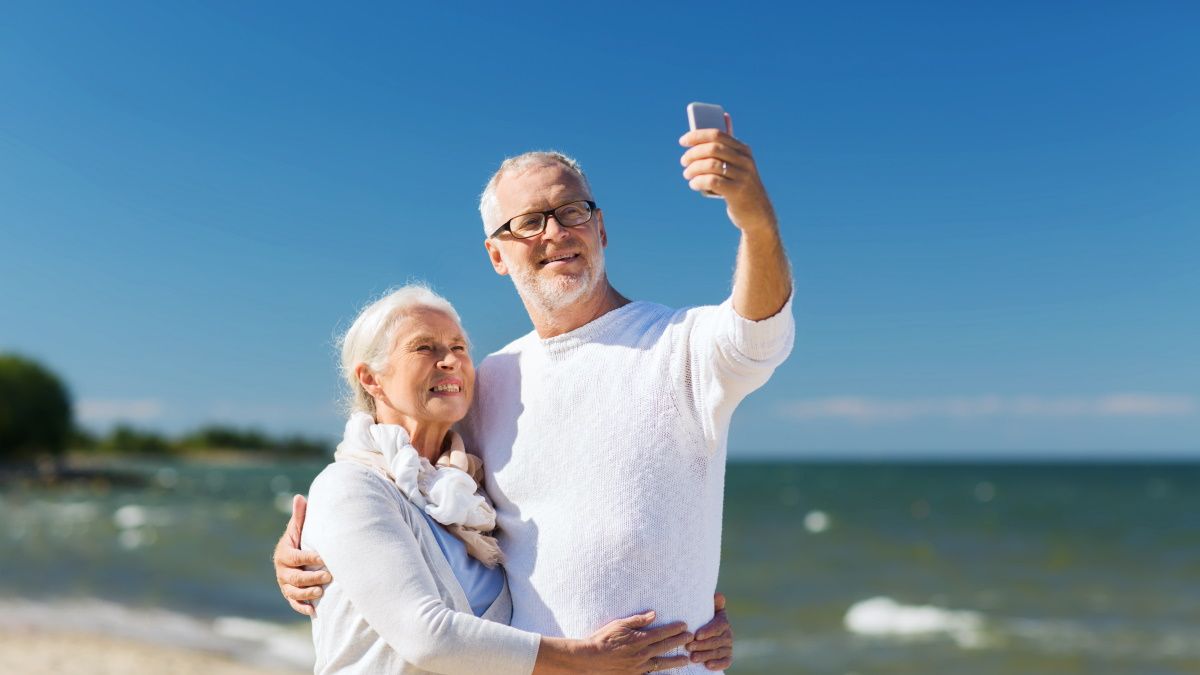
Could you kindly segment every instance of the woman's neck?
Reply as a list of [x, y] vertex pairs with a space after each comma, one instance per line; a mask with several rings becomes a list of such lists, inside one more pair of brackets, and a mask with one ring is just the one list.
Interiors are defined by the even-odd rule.
[[417, 424], [412, 427], [405, 425], [405, 429], [409, 432], [412, 445], [417, 450], [418, 454], [432, 463], [436, 462], [442, 451], [451, 427], [444, 424], [439, 425]]
[[376, 421], [381, 424], [395, 424], [401, 426], [408, 432], [412, 446], [417, 450], [418, 454], [432, 463], [436, 462], [444, 447], [451, 425], [443, 422], [426, 422], [412, 419], [398, 414], [391, 410], [378, 410]]

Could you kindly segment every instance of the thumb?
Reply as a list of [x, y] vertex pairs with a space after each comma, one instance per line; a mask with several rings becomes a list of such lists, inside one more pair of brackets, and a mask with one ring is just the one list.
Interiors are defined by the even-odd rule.
[[621, 623], [630, 628], [641, 628], [649, 625], [654, 621], [656, 614], [655, 610], [651, 610], [640, 614], [634, 615], [622, 620]]
[[295, 547], [299, 548], [306, 512], [307, 502], [304, 496], [298, 494], [293, 497], [292, 508], [292, 515], [287, 528], [287, 533]]
[[719, 612], [724, 610], [726, 605], [726, 599], [722, 592], [716, 592], [714, 596], [714, 612]]

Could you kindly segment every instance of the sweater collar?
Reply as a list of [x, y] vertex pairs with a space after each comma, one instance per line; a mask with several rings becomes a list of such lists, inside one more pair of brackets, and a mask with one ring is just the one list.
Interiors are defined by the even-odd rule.
[[535, 330], [531, 333], [548, 355], [555, 357], [567, 356], [581, 345], [603, 341], [623, 322], [622, 318], [635, 312], [635, 308], [644, 305], [646, 301], [631, 301], [600, 316], [588, 323], [568, 332], [549, 338], [538, 338]]

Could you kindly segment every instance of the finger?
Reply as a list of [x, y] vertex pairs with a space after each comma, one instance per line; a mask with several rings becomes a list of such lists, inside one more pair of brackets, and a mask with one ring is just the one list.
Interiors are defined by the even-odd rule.
[[681, 156], [680, 162], [683, 167], [691, 163], [706, 158], [715, 158], [727, 161], [743, 163], [747, 160], [753, 159], [748, 147], [730, 139], [726, 142], [708, 143], [692, 147]]
[[697, 663], [723, 659], [732, 657], [732, 646], [722, 646], [715, 649], [698, 652], [694, 652], [690, 654], [691, 661]]
[[303, 603], [288, 599], [288, 603], [294, 611], [306, 616], [315, 616], [315, 608], [308, 604]]
[[679, 142], [681, 146], [688, 147], [700, 144], [713, 142], [723, 137], [730, 136], [720, 129], [710, 128], [705, 128], [688, 131], [680, 137]]
[[731, 115], [727, 112], [725, 112], [724, 117], [726, 125], [726, 131], [728, 135], [732, 136], [734, 135]]
[[301, 588], [320, 587], [332, 581], [332, 576], [329, 572], [324, 570], [316, 571], [308, 571], [290, 568], [285, 568], [277, 577], [277, 581], [281, 586], [286, 585], [290, 585]]
[[292, 569], [299, 569], [307, 566], [316, 567], [324, 567], [323, 559], [314, 551], [307, 551], [292, 547], [282, 540], [277, 546], [273, 557], [277, 571], [280, 567]]
[[702, 639], [698, 631], [696, 635], [696, 639], [689, 643], [686, 647], [690, 652], [707, 651], [723, 646], [728, 646], [732, 644], [732, 634], [729, 630], [716, 635]]
[[654, 672], [668, 670], [685, 666], [689, 663], [686, 656], [674, 656], [670, 657], [655, 657], [648, 660], [644, 666], [645, 672]]
[[641, 614], [635, 615], [611, 622], [628, 628], [637, 629], [647, 626], [652, 623], [656, 615], [655, 610], [651, 610]]
[[714, 612], [720, 612], [724, 610], [726, 605], [726, 597], [721, 592], [716, 592], [714, 595]]
[[705, 662], [704, 665], [707, 670], [714, 671], [721, 671], [728, 670], [731, 666], [733, 662], [732, 656], [729, 657]]
[[715, 194], [724, 196], [732, 182], [726, 178], [718, 175], [708, 174], [702, 174], [689, 180], [689, 187], [694, 190], [700, 192], [711, 192]]
[[318, 599], [323, 595], [323, 589], [319, 586], [300, 587], [290, 584], [281, 584], [280, 588], [285, 597], [290, 601], [306, 602]]
[[292, 503], [292, 514], [285, 529], [284, 537], [295, 549], [300, 547], [301, 541], [303, 522], [306, 512], [306, 502], [301, 495], [294, 495]]
[[741, 168], [730, 162], [723, 161], [719, 159], [706, 159], [694, 162], [687, 166], [683, 173], [684, 178], [689, 180], [697, 176], [708, 174], [735, 179], [745, 173]]
[[681, 646], [692, 640], [694, 636], [688, 632], [686, 624], [681, 622], [677, 622], [663, 626], [637, 632], [630, 642], [633, 647], [639, 650], [645, 650], [648, 655], [663, 653], [661, 649], [655, 650], [652, 646], [665, 640], [674, 639], [684, 637], [683, 641], [678, 644]]
[[659, 655], [667, 653], [685, 645], [690, 642], [693, 636], [689, 633], [684, 632], [653, 643], [638, 652], [646, 656]]
[[292, 518], [296, 523], [297, 530], [302, 531], [306, 515], [307, 499], [302, 495], [298, 494], [293, 496], [292, 509]]
[[696, 632], [698, 640], [702, 640], [715, 637], [731, 629], [731, 626], [724, 611], [719, 609], [714, 615], [713, 619], [699, 628]]
[[706, 641], [712, 639], [723, 638], [730, 629], [730, 625], [724, 619], [723, 615], [718, 614], [713, 620], [696, 631], [696, 637], [697, 641]]

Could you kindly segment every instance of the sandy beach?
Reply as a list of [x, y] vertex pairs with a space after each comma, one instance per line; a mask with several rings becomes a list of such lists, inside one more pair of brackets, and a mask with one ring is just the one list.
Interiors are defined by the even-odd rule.
[[5, 664], [4, 671], [18, 675], [71, 675], [75, 674], [112, 675], [170, 674], [175, 675], [294, 675], [305, 670], [261, 668], [237, 662], [221, 654], [192, 649], [148, 644], [109, 636], [15, 628], [0, 633], [0, 662]]
[[310, 672], [313, 658], [311, 642], [304, 622], [288, 626], [234, 617], [204, 619], [155, 608], [137, 608], [95, 599], [82, 599], [63, 601], [38, 601], [14, 598], [0, 598], [0, 672], [24, 675], [91, 673], [170, 674], [215, 673], [233, 675], [293, 675]]

